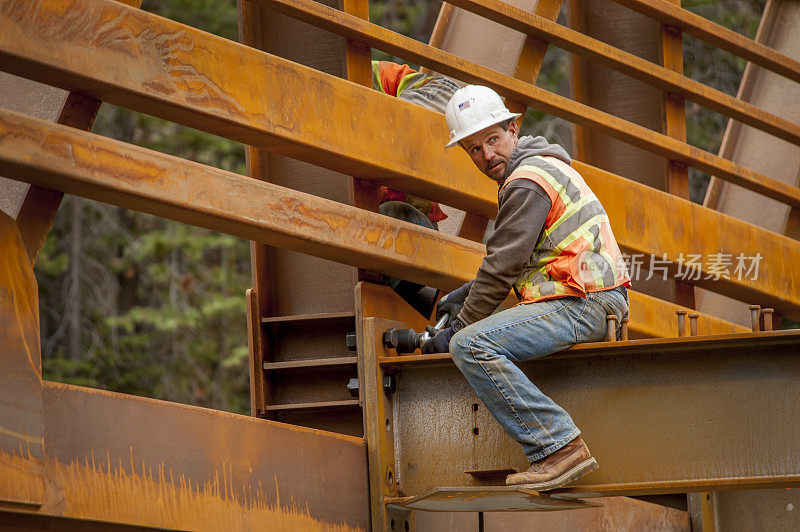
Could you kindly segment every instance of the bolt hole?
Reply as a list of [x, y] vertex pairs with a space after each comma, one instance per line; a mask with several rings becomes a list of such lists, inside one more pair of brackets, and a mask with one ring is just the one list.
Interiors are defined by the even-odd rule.
[[480, 434], [480, 430], [479, 427], [474, 427], [472, 431], [475, 436], [479, 435]]
[[706, 496], [706, 500], [709, 501], [710, 501], [710, 494], [707, 494]]
[[404, 528], [405, 532], [409, 532], [410, 528], [408, 521], [405, 521], [404, 524]]
[[385, 421], [386, 427], [387, 432], [391, 430], [391, 425], [389, 420], [388, 417]]
[[396, 528], [396, 524], [394, 519], [393, 518], [390, 522], [390, 526], [392, 530], [395, 530]]
[[478, 403], [474, 403], [473, 405], [472, 403], [472, 410], [474, 411], [478, 411], [479, 407], [479, 405]]
[[387, 482], [390, 486], [393, 485], [393, 474], [391, 470], [389, 470], [387, 474]]

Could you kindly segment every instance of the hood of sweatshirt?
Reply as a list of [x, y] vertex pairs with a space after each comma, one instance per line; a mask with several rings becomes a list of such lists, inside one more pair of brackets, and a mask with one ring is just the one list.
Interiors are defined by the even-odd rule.
[[524, 136], [519, 138], [516, 146], [509, 159], [503, 178], [503, 182], [519, 165], [524, 159], [534, 156], [549, 156], [556, 157], [569, 165], [571, 162], [571, 158], [562, 146], [555, 144], [551, 144], [543, 137], [539, 136], [535, 137], [529, 136]]

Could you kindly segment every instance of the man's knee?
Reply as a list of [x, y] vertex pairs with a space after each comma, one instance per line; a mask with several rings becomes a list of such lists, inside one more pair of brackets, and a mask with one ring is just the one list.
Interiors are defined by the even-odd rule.
[[452, 337], [449, 345], [450, 353], [456, 365], [460, 365], [465, 361], [469, 360], [471, 361], [482, 355], [483, 351], [480, 347], [480, 343], [482, 333], [477, 327], [471, 326], [467, 326]]
[[451, 356], [458, 365], [460, 359], [462, 359], [466, 351], [466, 347], [468, 344], [471, 337], [469, 334], [469, 327], [466, 327], [454, 335], [451, 339], [449, 344], [449, 348]]

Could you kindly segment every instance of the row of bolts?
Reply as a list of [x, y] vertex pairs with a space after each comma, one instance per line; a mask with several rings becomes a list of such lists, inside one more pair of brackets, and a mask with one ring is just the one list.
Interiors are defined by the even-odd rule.
[[[749, 307], [751, 314], [751, 328], [753, 332], [761, 331], [760, 322], [761, 315], [763, 315], [764, 326], [763, 331], [769, 331], [773, 330], [772, 316], [775, 309], [769, 308], [761, 309], [760, 305], [750, 305]], [[688, 314], [689, 322], [689, 336], [698, 336], [698, 313], [690, 313], [686, 310], [677, 310], [676, 314], [678, 317], [678, 337], [682, 337], [686, 336], [686, 332], [685, 319]], [[610, 314], [607, 317], [607, 336], [606, 341], [616, 341], [617, 321], [618, 319], [616, 315]], [[621, 320], [620, 333], [620, 341], [628, 341], [628, 328], [629, 318], [626, 317]]]

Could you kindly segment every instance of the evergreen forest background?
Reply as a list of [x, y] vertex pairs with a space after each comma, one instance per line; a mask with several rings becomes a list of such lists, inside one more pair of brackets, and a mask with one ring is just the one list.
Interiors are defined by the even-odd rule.
[[[251, 286], [249, 242], [230, 236], [67, 195], [35, 267], [39, 285], [44, 378], [240, 413], [249, 413], [247, 350], [244, 290]], [[244, 146], [239, 143], [103, 103], [93, 132], [245, 175]], [[238, 40], [236, 0], [145, 0], [141, 8], [233, 40]], [[685, 75], [735, 96], [746, 62], [684, 34]], [[371, 21], [427, 43], [441, 4], [440, 0], [371, 0]], [[766, 0], [684, 0], [683, 7], [752, 38], [755, 34]], [[713, 153], [718, 151], [727, 118], [687, 102], [688, 142]], [[569, 96], [568, 54], [551, 46], [536, 85]], [[571, 149], [570, 124], [530, 109], [524, 119], [523, 134], [540, 134]], [[708, 177], [692, 172], [692, 200], [701, 203]], [[375, 50], [372, 57], [404, 62]]]

